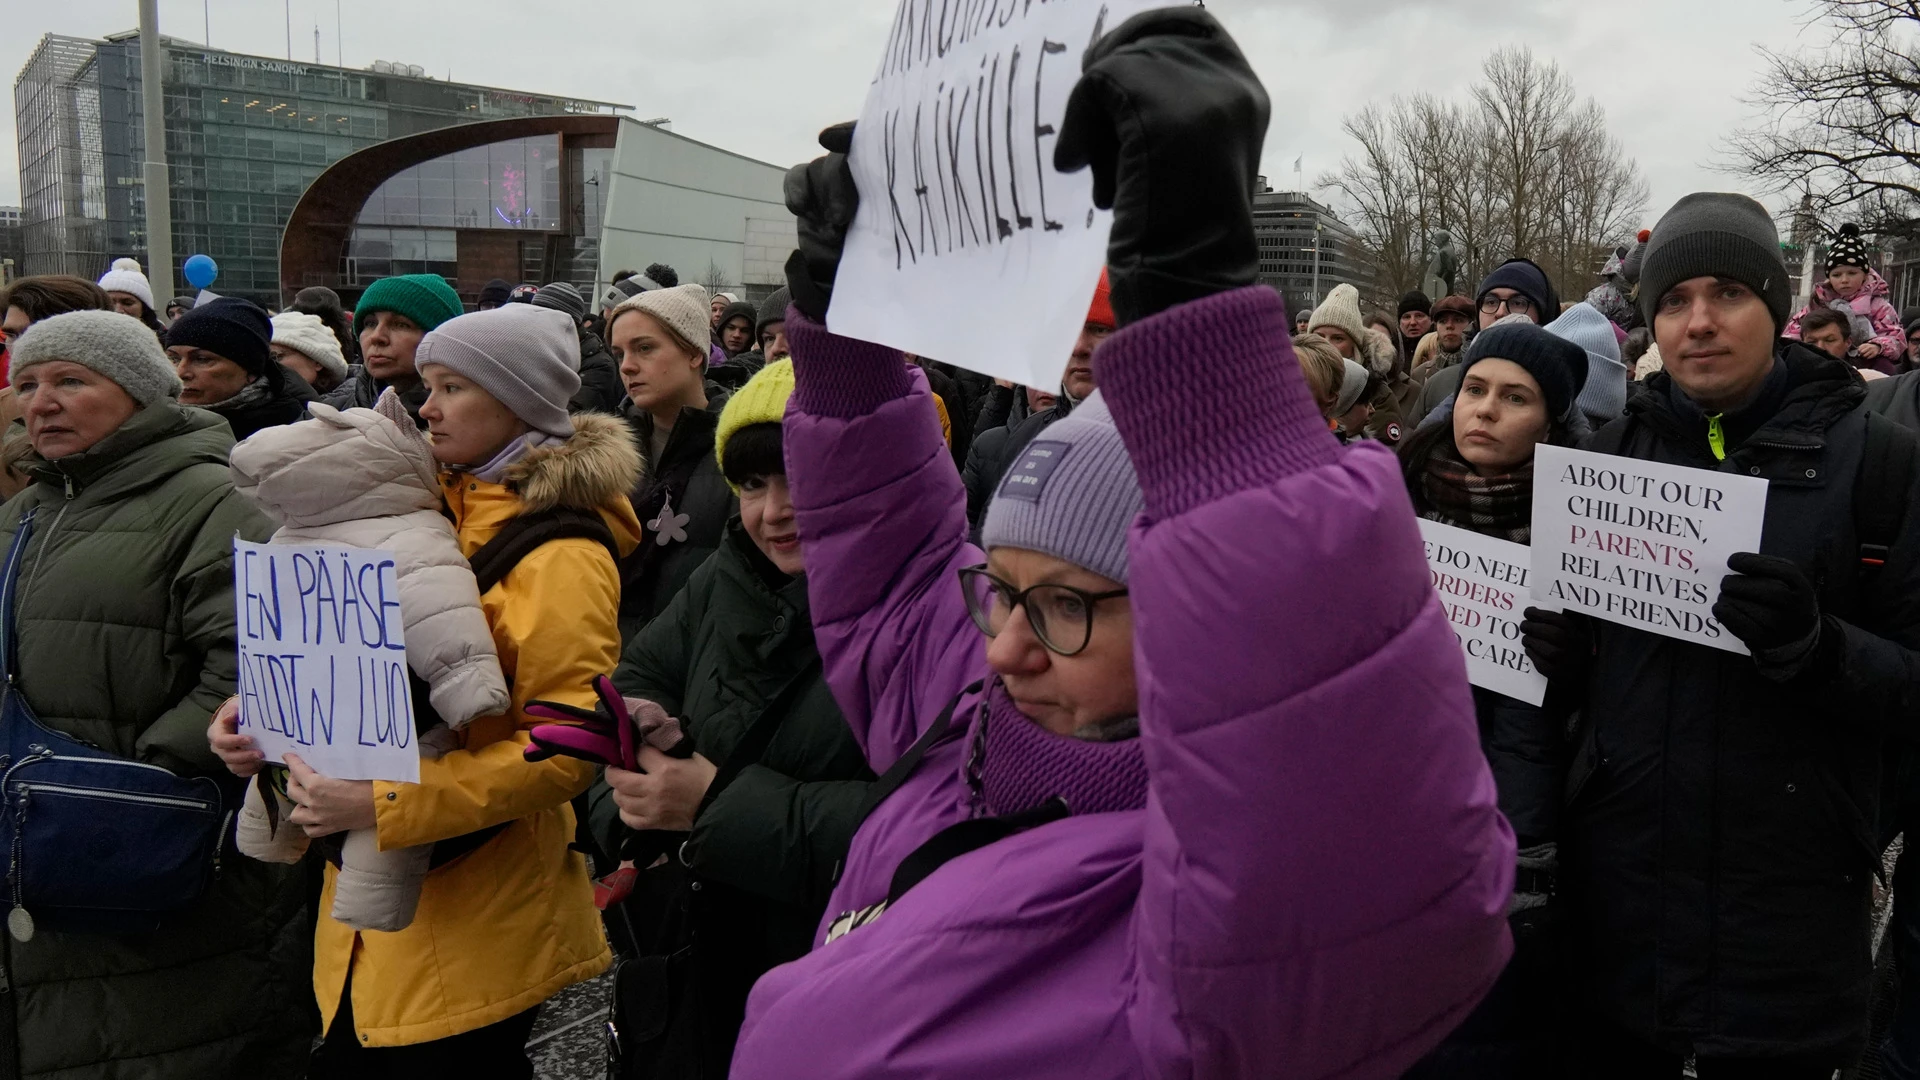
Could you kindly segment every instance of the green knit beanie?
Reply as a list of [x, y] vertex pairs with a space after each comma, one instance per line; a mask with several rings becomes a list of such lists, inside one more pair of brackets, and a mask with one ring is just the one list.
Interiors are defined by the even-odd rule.
[[430, 274], [420, 274], [391, 277], [376, 281], [366, 289], [355, 308], [354, 327], [356, 334], [362, 330], [367, 319], [376, 312], [387, 311], [397, 313], [416, 323], [425, 331], [431, 331], [443, 323], [464, 313], [464, 306], [458, 295], [442, 276]]

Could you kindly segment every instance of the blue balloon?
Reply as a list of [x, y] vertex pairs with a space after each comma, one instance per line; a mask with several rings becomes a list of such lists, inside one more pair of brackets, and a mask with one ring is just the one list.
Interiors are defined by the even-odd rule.
[[215, 281], [218, 275], [218, 267], [213, 259], [203, 254], [195, 254], [186, 260], [183, 268], [186, 281], [195, 289], [205, 289]]

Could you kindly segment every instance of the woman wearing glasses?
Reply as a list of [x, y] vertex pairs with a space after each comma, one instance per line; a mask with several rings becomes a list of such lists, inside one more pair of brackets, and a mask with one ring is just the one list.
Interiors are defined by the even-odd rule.
[[1133, 18], [1094, 46], [1059, 140], [1067, 168], [1090, 163], [1071, 148], [1109, 145], [1118, 156], [1090, 162], [1116, 208], [1109, 266], [1120, 329], [1096, 353], [1102, 392], [1030, 444], [1004, 478], [983, 524], [984, 552], [968, 544], [964, 492], [934, 426], [928, 385], [888, 348], [832, 335], [821, 321], [854, 195], [842, 127], [822, 138], [834, 153], [788, 175], [788, 202], [800, 220], [801, 252], [788, 266], [796, 387], [786, 421], [786, 462], [807, 560], [814, 629], [829, 681], [877, 779], [813, 953], [763, 976], [752, 994], [731, 1076], [1264, 1077], [1396, 1078], [1471, 1010], [1505, 963], [1514, 840], [1496, 810], [1457, 646], [1433, 591], [1404, 485], [1385, 448], [1342, 450], [1327, 431], [1293, 360], [1279, 295], [1255, 284], [1249, 192], [1268, 101], [1238, 49], [1205, 10], [1173, 7]]

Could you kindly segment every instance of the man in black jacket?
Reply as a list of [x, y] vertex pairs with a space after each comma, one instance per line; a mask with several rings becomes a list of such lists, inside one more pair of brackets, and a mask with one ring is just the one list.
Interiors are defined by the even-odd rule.
[[[1116, 323], [1110, 299], [1108, 278], [1104, 269], [1082, 329], [1062, 377], [1061, 393], [1051, 408], [1035, 413], [1018, 422], [1009, 420], [1004, 428], [976, 428], [972, 433], [972, 445], [961, 472], [968, 494], [968, 519], [976, 535], [990, 500], [1007, 468], [1016, 460], [1034, 438], [1054, 422], [1066, 416], [1081, 401], [1091, 395], [1096, 386], [1093, 358], [1096, 347], [1114, 331]], [[1012, 394], [1011, 388], [996, 390]]]
[[1884, 526], [1885, 511], [1920, 500], [1920, 442], [1865, 408], [1862, 383], [1848, 365], [1779, 338], [1791, 300], [1775, 227], [1765, 209], [1744, 195], [1696, 194], [1682, 199], [1658, 224], [1647, 249], [1639, 298], [1666, 365], [1588, 449], [1770, 481], [1761, 552], [1735, 555], [1711, 615], [1753, 655], [1719, 651], [1616, 624], [1528, 611], [1527, 650], [1584, 718], [1562, 828], [1562, 880], [1581, 955], [1585, 1043], [1576, 1059], [1590, 1076], [1679, 1077], [1685, 1055], [1698, 1055], [1698, 1076], [1828, 1077], [1862, 1047], [1870, 978], [1868, 897], [1880, 854], [1875, 830], [1886, 736], [1914, 733], [1920, 645], [1920, 530]]
[[569, 404], [570, 411], [617, 414], [625, 393], [616, 362], [603, 339], [587, 327], [588, 304], [577, 288], [567, 282], [553, 282], [541, 287], [535, 294], [532, 303], [536, 306], [561, 311], [574, 320], [580, 343], [581, 363], [579, 371], [581, 383], [580, 389]]

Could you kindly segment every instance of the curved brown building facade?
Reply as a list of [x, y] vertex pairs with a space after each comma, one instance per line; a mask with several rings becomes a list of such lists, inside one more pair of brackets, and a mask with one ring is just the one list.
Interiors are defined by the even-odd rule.
[[567, 279], [590, 290], [596, 278], [599, 238], [620, 118], [608, 115], [556, 115], [466, 123], [385, 141], [341, 158], [315, 179], [300, 198], [284, 230], [280, 247], [280, 283], [283, 302], [310, 285], [334, 288], [350, 308], [370, 281], [395, 274], [432, 272], [446, 276], [470, 305], [488, 279], [536, 283]]

